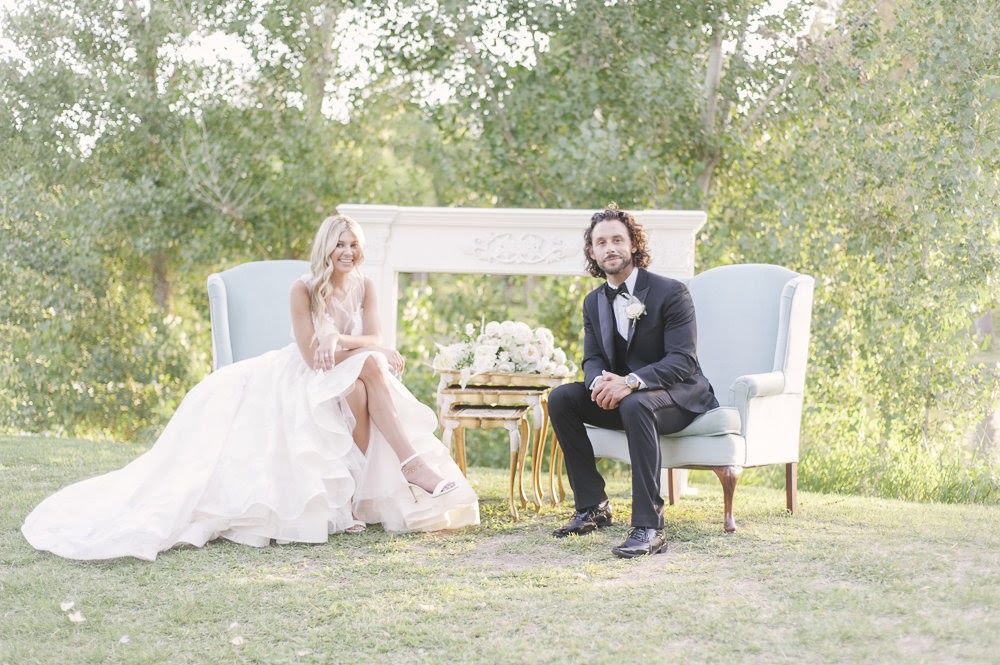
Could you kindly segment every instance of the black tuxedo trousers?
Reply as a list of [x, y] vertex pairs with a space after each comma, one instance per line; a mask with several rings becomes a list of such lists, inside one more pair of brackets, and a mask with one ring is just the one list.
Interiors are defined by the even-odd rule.
[[607, 499], [604, 480], [597, 469], [594, 451], [586, 432], [585, 423], [608, 429], [625, 430], [632, 467], [632, 526], [662, 529], [663, 523], [660, 478], [661, 453], [658, 436], [682, 430], [699, 415], [677, 405], [665, 389], [640, 390], [626, 396], [615, 410], [605, 410], [592, 401], [590, 391], [581, 381], [556, 387], [549, 396], [549, 409], [553, 428], [563, 450], [576, 510], [585, 510]]

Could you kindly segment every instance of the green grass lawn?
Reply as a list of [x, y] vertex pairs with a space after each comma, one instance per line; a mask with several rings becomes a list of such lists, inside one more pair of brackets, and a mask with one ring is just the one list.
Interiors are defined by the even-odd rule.
[[562, 663], [746, 663], [879, 663], [998, 662], [1000, 654], [1000, 507], [931, 505], [801, 492], [799, 513], [785, 515], [783, 492], [751, 486], [737, 488], [737, 534], [721, 532], [721, 489], [708, 478], [667, 514], [669, 553], [623, 562], [608, 551], [626, 535], [628, 482], [622, 474], [612, 480], [609, 490], [621, 523], [588, 537], [556, 540], [548, 534], [568, 516], [568, 504], [510, 523], [505, 511], [504, 471], [472, 468], [469, 476], [482, 497], [483, 525], [455, 533], [389, 535], [374, 527], [359, 535], [334, 535], [326, 545], [290, 545], [256, 549], [220, 541], [199, 549], [177, 547], [155, 561], [72, 562], [32, 550], [18, 531], [23, 518], [40, 499], [69, 482], [119, 467], [142, 451], [140, 446], [33, 437], [0, 438], [0, 663], [368, 663]]

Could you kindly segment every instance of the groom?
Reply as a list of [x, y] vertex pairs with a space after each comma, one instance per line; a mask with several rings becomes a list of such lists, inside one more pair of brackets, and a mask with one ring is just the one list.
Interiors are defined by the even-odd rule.
[[586, 296], [583, 307], [584, 339], [584, 381], [555, 387], [549, 398], [550, 419], [565, 455], [568, 476], [574, 495], [575, 515], [552, 534], [557, 537], [586, 534], [612, 523], [612, 511], [584, 424], [625, 431], [632, 467], [632, 529], [626, 540], [611, 551], [622, 559], [662, 552], [667, 547], [663, 532], [659, 436], [683, 429], [700, 414], [718, 406], [712, 387], [701, 371], [696, 355], [696, 327], [693, 303], [684, 283], [645, 271], [650, 262], [645, 231], [629, 213], [611, 206], [593, 215], [585, 235], [585, 257], [589, 274], [608, 280]]

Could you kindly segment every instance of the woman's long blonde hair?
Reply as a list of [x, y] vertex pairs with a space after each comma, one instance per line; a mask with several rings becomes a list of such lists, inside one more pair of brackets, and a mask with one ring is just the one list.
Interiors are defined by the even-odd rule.
[[359, 265], [364, 260], [364, 235], [359, 223], [348, 216], [337, 214], [324, 219], [317, 232], [312, 245], [310, 261], [311, 265], [312, 283], [310, 289], [310, 304], [313, 312], [322, 322], [327, 312], [327, 303], [332, 292], [331, 277], [334, 271], [331, 255], [341, 235], [346, 230], [351, 230], [360, 246], [355, 258], [355, 265]]

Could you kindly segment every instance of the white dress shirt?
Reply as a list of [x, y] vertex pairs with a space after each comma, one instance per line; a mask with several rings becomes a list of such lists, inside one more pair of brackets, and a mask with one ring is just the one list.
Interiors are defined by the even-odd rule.
[[[615, 318], [616, 327], [618, 332], [624, 339], [628, 339], [629, 327], [630, 322], [626, 314], [626, 308], [630, 300], [622, 296], [617, 296], [612, 304], [612, 308]], [[632, 272], [625, 281], [630, 296], [634, 296], [635, 288], [638, 275], [638, 269], [633, 268]], [[596, 377], [588, 389], [593, 390], [600, 377]], [[645, 388], [645, 383], [640, 379], [640, 388]], [[610, 284], [606, 284], [606, 288], [612, 288]]]
[[[618, 296], [612, 304], [614, 314], [616, 322], [617, 331], [624, 339], [628, 339], [629, 327], [630, 321], [626, 314], [626, 308], [630, 300], [622, 296]], [[638, 273], [638, 269], [633, 268], [632, 272], [625, 281], [630, 296], [634, 296]]]

